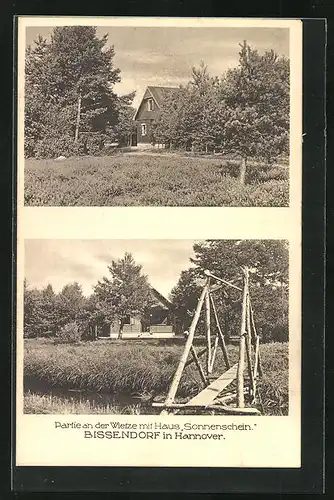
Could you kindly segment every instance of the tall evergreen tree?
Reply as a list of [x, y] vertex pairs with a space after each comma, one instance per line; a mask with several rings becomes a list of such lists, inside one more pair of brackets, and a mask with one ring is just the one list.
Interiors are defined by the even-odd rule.
[[220, 90], [218, 78], [212, 78], [208, 72], [207, 66], [202, 62], [198, 68], [193, 67], [190, 82], [185, 87], [181, 87], [178, 91], [171, 94], [163, 103], [161, 112], [154, 125], [153, 137], [155, 142], [162, 143], [178, 148], [182, 148], [203, 151], [211, 151], [221, 146], [222, 140], [221, 124], [224, 118], [222, 102], [220, 95]]
[[111, 322], [117, 318], [120, 322], [120, 326], [121, 332], [127, 316], [147, 316], [151, 302], [151, 298], [150, 287], [148, 283], [147, 276], [142, 273], [142, 266], [137, 264], [130, 253], [125, 253], [124, 257], [117, 260], [113, 260], [110, 266], [108, 266], [109, 273], [109, 277], [104, 277], [94, 288], [94, 292], [97, 299], [99, 309], [103, 312], [105, 318]]
[[242, 159], [240, 169], [240, 183], [245, 184], [247, 158], [263, 158], [270, 162], [280, 155], [287, 155], [289, 150], [289, 60], [284, 57], [280, 57], [272, 50], [266, 52], [262, 55], [252, 48], [245, 41], [240, 46], [238, 67], [228, 71], [221, 85], [221, 93], [226, 109], [226, 119], [224, 125], [224, 147], [229, 152], [234, 152], [240, 155]]
[[97, 137], [97, 144], [108, 133], [111, 138], [118, 123], [119, 100], [113, 89], [115, 83], [120, 82], [120, 70], [114, 67], [114, 48], [107, 46], [107, 35], [98, 39], [95, 27], [85, 26], [55, 27], [48, 41], [39, 36], [34, 46], [28, 48], [26, 56], [25, 91], [27, 98], [25, 114], [25, 142], [27, 155], [37, 154], [46, 156], [67, 151], [85, 152], [88, 138]]

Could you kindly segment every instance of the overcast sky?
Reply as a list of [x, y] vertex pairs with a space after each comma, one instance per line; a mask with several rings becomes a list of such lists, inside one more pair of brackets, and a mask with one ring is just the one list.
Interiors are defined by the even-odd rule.
[[[100, 37], [107, 33], [110, 46], [114, 44], [115, 52], [115, 66], [120, 68], [122, 81], [114, 87], [116, 91], [120, 95], [136, 90], [134, 105], [137, 107], [147, 86], [177, 86], [189, 81], [192, 66], [198, 66], [203, 59], [211, 74], [219, 76], [223, 74], [227, 68], [236, 66], [238, 62], [239, 43], [245, 40], [253, 47], [261, 52], [272, 48], [280, 55], [289, 56], [289, 30], [285, 28], [231, 28], [221, 27], [217, 28], [163, 27], [98, 27], [97, 32]], [[26, 31], [26, 45], [32, 44], [39, 34], [45, 37], [50, 35], [52, 28], [48, 27], [28, 27]]]
[[51, 283], [57, 293], [66, 284], [76, 281], [81, 284], [85, 295], [92, 293], [92, 286], [104, 276], [108, 276], [107, 266], [111, 264], [111, 260], [123, 257], [125, 252], [132, 253], [136, 262], [142, 265], [143, 271], [148, 277], [150, 284], [166, 297], [176, 283], [182, 270], [189, 268], [191, 264], [189, 259], [193, 254], [192, 250], [195, 240], [25, 240], [25, 277], [31, 286], [41, 288]]

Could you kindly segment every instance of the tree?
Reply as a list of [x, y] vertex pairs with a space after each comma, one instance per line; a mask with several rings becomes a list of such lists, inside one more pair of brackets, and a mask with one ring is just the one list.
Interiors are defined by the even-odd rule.
[[40, 319], [41, 295], [40, 291], [35, 288], [31, 288], [28, 283], [26, 279], [24, 281], [24, 337], [38, 337], [40, 332], [39, 323]]
[[114, 130], [114, 135], [118, 142], [122, 146], [127, 146], [131, 145], [131, 137], [132, 133], [136, 132], [136, 127], [135, 123], [133, 119], [136, 111], [131, 105], [132, 100], [134, 96], [134, 92], [130, 97], [131, 101], [130, 103], [128, 96], [123, 97], [119, 99], [118, 116], [118, 122]]
[[110, 324], [110, 317], [108, 317], [108, 312], [105, 307], [104, 303], [100, 303], [96, 294], [94, 293], [87, 297], [84, 297], [83, 304], [81, 308], [79, 313], [76, 318], [76, 322], [79, 326], [82, 337], [85, 340], [96, 340], [98, 335], [98, 328], [105, 324], [109, 320]]
[[40, 334], [43, 336], [52, 337], [57, 333], [58, 321], [57, 302], [57, 298], [55, 293], [51, 284], [48, 284], [41, 292], [40, 308], [39, 315], [40, 313], [39, 322]]
[[202, 62], [198, 68], [193, 67], [192, 72], [191, 79], [186, 87], [180, 87], [178, 91], [170, 94], [163, 103], [161, 111], [154, 124], [153, 133], [153, 141], [157, 143], [163, 143], [170, 146], [202, 151], [212, 151], [217, 147], [221, 147], [222, 139], [222, 125], [224, 114], [220, 92], [219, 79], [210, 77], [206, 65]]
[[24, 286], [24, 335], [28, 337], [38, 337], [53, 336], [56, 334], [58, 326], [59, 318], [57, 306], [57, 297], [51, 285], [47, 285], [44, 289], [38, 290], [35, 288], [30, 288], [26, 280], [25, 279]]
[[226, 109], [226, 120], [224, 126], [224, 146], [226, 150], [239, 154], [242, 158], [241, 162], [239, 179], [241, 184], [245, 184], [247, 159], [251, 157], [263, 158], [270, 162], [280, 155], [287, 155], [289, 150], [289, 60], [284, 57], [280, 57], [272, 50], [268, 51], [261, 55], [244, 41], [239, 52], [239, 66], [228, 71], [221, 83], [221, 93]]
[[[175, 306], [183, 315], [186, 308], [194, 313], [200, 293], [204, 277], [203, 270], [208, 269], [214, 274], [242, 287], [241, 266], [247, 266], [250, 270], [250, 291], [255, 314], [256, 322], [264, 340], [271, 340], [275, 338], [282, 340], [287, 338], [288, 330], [288, 291], [289, 287], [288, 274], [288, 243], [277, 240], [207, 240], [194, 245], [195, 257], [191, 259], [194, 267], [182, 273], [178, 283], [172, 292], [172, 301]], [[229, 335], [235, 333], [240, 327], [241, 297], [240, 293], [233, 289], [225, 288], [215, 294], [217, 309], [222, 321], [225, 334]]]
[[227, 280], [232, 281], [240, 278], [241, 274], [240, 270], [242, 266], [246, 266], [250, 269], [251, 275], [251, 281], [253, 284], [257, 283], [261, 286], [267, 285], [288, 284], [288, 247], [286, 241], [276, 240], [206, 240], [206, 241], [195, 244], [194, 249], [195, 257], [190, 260], [200, 269], [210, 269], [212, 273], [220, 276], [224, 276]]
[[201, 287], [199, 282], [197, 270], [192, 268], [181, 272], [178, 282], [171, 291], [170, 295], [170, 299], [172, 303], [176, 319], [176, 328], [178, 332], [182, 333], [188, 329], [191, 323], [193, 312], [195, 311], [201, 291]]
[[[179, 92], [174, 92], [163, 100], [160, 113], [153, 123], [152, 130], [152, 142], [164, 144], [169, 147], [182, 147], [186, 148], [189, 140], [190, 118], [189, 101], [187, 89], [180, 87]], [[188, 128], [185, 126], [188, 121]]]
[[142, 274], [142, 266], [135, 263], [133, 256], [129, 253], [125, 253], [124, 257], [117, 260], [113, 260], [110, 266], [108, 266], [109, 273], [109, 277], [104, 277], [94, 288], [94, 293], [97, 299], [98, 307], [107, 321], [111, 322], [115, 320], [120, 320], [120, 332], [125, 323], [127, 316], [147, 316], [151, 302], [151, 295], [150, 288], [146, 275]]
[[33, 47], [28, 48], [26, 56], [26, 65], [25, 94], [27, 98], [25, 116], [25, 133], [26, 155], [50, 156], [56, 153], [81, 152], [86, 153], [91, 141], [95, 141], [95, 147], [99, 148], [106, 134], [115, 128], [118, 123], [119, 100], [113, 89], [114, 84], [120, 81], [120, 70], [114, 67], [114, 47], [107, 47], [107, 35], [101, 38], [96, 37], [96, 27], [86, 26], [55, 27], [48, 42], [40, 36]]
[[265, 160], [270, 164], [280, 155], [287, 156], [289, 149], [289, 60], [285, 57], [280, 57], [272, 50], [260, 54], [245, 42], [240, 45], [239, 62], [237, 67], [229, 70], [220, 78], [210, 76], [206, 65], [202, 61], [198, 69], [193, 66], [190, 82], [184, 87], [180, 87], [179, 91], [171, 94], [165, 101], [153, 129], [153, 142], [200, 151], [207, 151], [223, 150], [241, 157], [240, 173], [239, 177], [241, 185], [245, 183], [247, 161], [249, 157]]
[[85, 298], [83, 294], [81, 285], [76, 282], [65, 285], [57, 296], [56, 299], [56, 305], [58, 318], [57, 319], [57, 329], [61, 328], [67, 324], [77, 321], [81, 316], [85, 301]]
[[208, 72], [207, 66], [202, 61], [198, 69], [194, 67], [192, 69], [192, 78], [189, 84], [190, 93], [189, 97], [192, 104], [193, 113], [191, 139], [193, 149], [207, 152], [214, 150], [217, 146], [221, 148], [222, 138], [222, 125], [224, 121], [224, 111], [223, 102], [220, 96], [219, 79], [215, 77], [211, 77]]

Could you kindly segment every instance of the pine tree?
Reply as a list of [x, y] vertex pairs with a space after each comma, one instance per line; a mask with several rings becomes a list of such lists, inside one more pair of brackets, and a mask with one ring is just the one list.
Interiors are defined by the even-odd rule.
[[219, 84], [218, 79], [210, 76], [206, 65], [202, 62], [198, 68], [194, 67], [192, 69], [191, 79], [186, 87], [181, 87], [178, 91], [171, 94], [163, 103], [161, 112], [154, 125], [154, 141], [157, 143], [163, 143], [177, 148], [190, 149], [197, 151], [212, 151], [221, 146], [222, 140], [222, 123], [224, 116]]
[[105, 318], [111, 322], [117, 318], [120, 322], [121, 332], [127, 316], [135, 317], [136, 316], [146, 316], [151, 303], [151, 298], [150, 287], [148, 283], [147, 276], [142, 273], [142, 266], [135, 263], [133, 256], [129, 253], [125, 253], [124, 257], [117, 260], [113, 260], [110, 266], [108, 266], [109, 273], [109, 277], [104, 277], [94, 288], [94, 293], [97, 299], [98, 307], [103, 313]]
[[[25, 137], [26, 155], [52, 156], [69, 152], [85, 153], [89, 147], [98, 150], [107, 134], [113, 138], [119, 117], [119, 99], [113, 90], [114, 84], [120, 81], [120, 70], [114, 67], [114, 47], [107, 47], [107, 35], [99, 39], [96, 34], [96, 28], [88, 26], [55, 27], [49, 41], [39, 37], [33, 48], [29, 47], [26, 56], [26, 65], [25, 94], [27, 98], [25, 114]], [[134, 97], [129, 95], [128, 100]]]
[[242, 159], [240, 169], [240, 183], [245, 184], [247, 158], [261, 158], [270, 162], [280, 155], [287, 155], [289, 150], [289, 62], [287, 58], [278, 56], [273, 50], [268, 51], [261, 55], [244, 41], [239, 52], [239, 67], [229, 70], [221, 85], [221, 91], [226, 107], [226, 120], [224, 126], [224, 147], [229, 152], [234, 152], [240, 155]]

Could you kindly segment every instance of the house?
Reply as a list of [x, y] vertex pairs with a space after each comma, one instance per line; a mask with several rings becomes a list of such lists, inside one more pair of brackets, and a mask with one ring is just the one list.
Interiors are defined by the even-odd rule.
[[146, 90], [136, 113], [133, 118], [136, 123], [136, 128], [137, 132], [136, 143], [138, 146], [150, 144], [152, 141], [151, 137], [152, 123], [158, 116], [164, 100], [180, 89], [172, 87], [166, 87], [148, 86]]
[[120, 338], [124, 339], [145, 338], [170, 338], [175, 336], [173, 308], [171, 302], [158, 292], [155, 288], [151, 287], [151, 293], [152, 303], [150, 311], [149, 318], [143, 318], [139, 316], [128, 316], [123, 327], [121, 332], [120, 329], [120, 323], [117, 319], [113, 324], [105, 324], [100, 332], [99, 337], [106, 338]]

